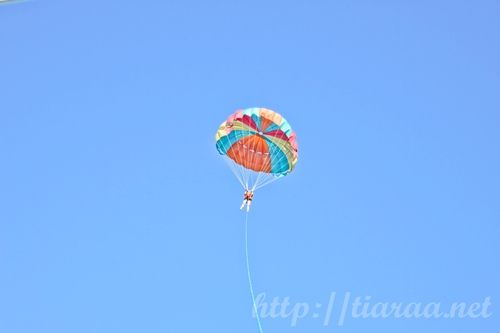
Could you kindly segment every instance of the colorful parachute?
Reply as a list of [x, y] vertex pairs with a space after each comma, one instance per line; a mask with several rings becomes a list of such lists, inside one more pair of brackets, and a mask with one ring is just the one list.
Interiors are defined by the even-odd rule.
[[263, 108], [249, 108], [238, 110], [222, 123], [216, 134], [216, 147], [219, 153], [225, 157], [235, 175], [245, 189], [253, 191], [292, 172], [298, 160], [298, 147], [295, 133], [285, 119], [279, 114], [271, 110]]

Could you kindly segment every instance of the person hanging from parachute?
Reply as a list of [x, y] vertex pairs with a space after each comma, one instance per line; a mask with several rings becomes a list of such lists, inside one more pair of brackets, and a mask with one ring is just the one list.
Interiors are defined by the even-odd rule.
[[246, 208], [247, 212], [249, 212], [251, 203], [252, 203], [253, 198], [254, 194], [253, 191], [247, 190], [245, 190], [244, 195], [244, 199], [242, 204], [240, 208], [241, 211], [245, 206], [246, 204], [247, 210]]

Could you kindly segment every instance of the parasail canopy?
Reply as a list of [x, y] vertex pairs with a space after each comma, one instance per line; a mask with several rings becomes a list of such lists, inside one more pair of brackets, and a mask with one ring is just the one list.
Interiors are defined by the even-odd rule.
[[216, 134], [216, 148], [221, 155], [225, 156], [232, 170], [244, 188], [252, 191], [292, 172], [298, 160], [298, 147], [295, 133], [285, 119], [278, 113], [265, 108], [249, 108], [238, 110], [221, 124]]

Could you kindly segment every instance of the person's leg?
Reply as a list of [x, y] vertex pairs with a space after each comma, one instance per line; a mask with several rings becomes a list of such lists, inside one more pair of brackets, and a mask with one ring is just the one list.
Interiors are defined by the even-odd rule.
[[247, 202], [247, 212], [249, 212], [251, 203], [253, 201], [249, 200]]
[[240, 208], [240, 210], [244, 208], [244, 207], [247, 203], [247, 201], [248, 200], [244, 199], [242, 204]]

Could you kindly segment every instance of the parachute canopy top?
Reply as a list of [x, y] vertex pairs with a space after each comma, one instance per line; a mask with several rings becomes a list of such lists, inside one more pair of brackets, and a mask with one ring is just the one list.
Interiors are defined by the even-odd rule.
[[238, 110], [220, 125], [215, 137], [217, 150], [222, 155], [226, 157], [233, 171], [244, 188], [254, 190], [292, 172], [298, 160], [298, 146], [296, 140], [296, 135], [288, 123], [280, 114], [265, 108], [248, 108]]

